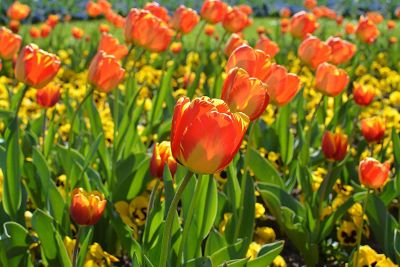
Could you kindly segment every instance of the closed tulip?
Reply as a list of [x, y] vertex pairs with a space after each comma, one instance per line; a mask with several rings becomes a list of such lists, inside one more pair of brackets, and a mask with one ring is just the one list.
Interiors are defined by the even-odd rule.
[[116, 58], [112, 55], [108, 55], [103, 51], [99, 51], [92, 60], [89, 67], [88, 76], [88, 81], [93, 85], [99, 90], [106, 93], [110, 92], [113, 89], [122, 81], [124, 77], [125, 71], [118, 62]]
[[42, 88], [48, 84], [56, 75], [61, 67], [61, 63], [59, 59], [56, 55], [46, 52], [40, 49], [34, 44], [31, 44], [24, 47], [20, 53], [16, 61], [15, 70], [15, 76], [17, 80], [30, 86], [36, 88]]
[[98, 51], [102, 50], [103, 51], [107, 54], [109, 55], [113, 55], [117, 60], [120, 60], [125, 57], [128, 53], [128, 48], [124, 45], [119, 43], [118, 39], [109, 34], [102, 34], [99, 45], [98, 50]]
[[109, 33], [110, 29], [108, 25], [106, 24], [101, 24], [100, 23], [99, 28], [100, 33], [104, 34], [105, 33]]
[[0, 61], [0, 73], [2, 69], [3, 68], [3, 64], [1, 58]]
[[11, 31], [16, 34], [18, 33], [21, 25], [20, 21], [16, 20], [12, 20], [10, 21], [8, 26]]
[[86, 11], [89, 16], [94, 18], [100, 16], [102, 14], [102, 10], [101, 6], [93, 1], [89, 1], [86, 6]]
[[375, 93], [372, 87], [355, 83], [353, 85], [353, 96], [354, 100], [358, 105], [362, 106], [366, 106], [370, 105], [373, 100], [375, 96]]
[[50, 14], [47, 19], [46, 22], [49, 26], [53, 28], [59, 23], [59, 19], [60, 19], [59, 15], [54, 14]]
[[44, 38], [48, 37], [52, 30], [52, 29], [49, 25], [45, 24], [42, 24], [40, 28], [40, 34], [42, 38]]
[[383, 186], [389, 177], [390, 171], [390, 162], [381, 163], [377, 160], [373, 158], [366, 158], [360, 162], [359, 167], [359, 179], [361, 184], [371, 189], [377, 189]]
[[83, 29], [77, 27], [73, 27], [71, 31], [73, 37], [78, 40], [82, 39], [82, 38], [84, 34], [84, 33]]
[[196, 173], [212, 174], [222, 170], [230, 163], [239, 149], [249, 123], [249, 119], [245, 114], [238, 112], [232, 113], [227, 105], [222, 100], [205, 97], [197, 98], [190, 102], [188, 97], [182, 97], [176, 104], [172, 121], [171, 136], [171, 147], [174, 158], [180, 163]]
[[152, 3], [147, 3], [144, 7], [145, 10], [147, 10], [155, 16], [167, 23], [169, 22], [170, 18], [168, 14], [168, 10], [164, 7], [159, 4], [160, 3], [154, 2], [150, 2]]
[[286, 7], [282, 8], [281, 8], [279, 12], [280, 16], [284, 18], [289, 18], [291, 16], [291, 12], [290, 8]]
[[322, 141], [322, 151], [324, 155], [328, 160], [335, 161], [340, 161], [344, 159], [347, 153], [348, 147], [348, 140], [347, 136], [339, 132], [337, 133], [333, 133], [329, 131], [327, 131], [324, 135]]
[[374, 22], [366, 17], [361, 16], [361, 17], [355, 32], [357, 36], [362, 42], [370, 44], [374, 42], [378, 37], [380, 33], [377, 27]]
[[282, 33], [286, 33], [289, 32], [290, 28], [290, 23], [289, 19], [285, 18], [282, 18], [280, 22], [280, 28]]
[[293, 37], [302, 39], [306, 37], [308, 34], [312, 34], [318, 27], [318, 25], [316, 17], [311, 13], [307, 13], [303, 11], [297, 13], [291, 18], [290, 25], [290, 31]]
[[241, 32], [244, 28], [248, 27], [251, 23], [251, 20], [249, 19], [247, 14], [243, 12], [239, 9], [235, 7], [235, 8], [230, 9], [223, 19], [223, 26], [226, 31], [233, 33]]
[[70, 214], [74, 222], [79, 225], [88, 226], [93, 225], [97, 223], [101, 217], [105, 209], [107, 203], [102, 194], [96, 191], [90, 192], [90, 193], [81, 188], [75, 188], [72, 192], [70, 211]]
[[192, 31], [194, 27], [198, 24], [200, 18], [197, 13], [193, 9], [189, 8], [184, 7], [186, 6], [181, 5], [175, 12], [171, 20], [171, 24], [173, 28], [177, 31], [183, 33], [181, 34], [186, 34]]
[[379, 12], [373, 11], [366, 13], [366, 17], [374, 23], [377, 24], [379, 24], [384, 21], [384, 18]]
[[203, 4], [200, 13], [201, 17], [209, 23], [214, 24], [223, 21], [224, 18], [228, 11], [228, 5], [222, 1], [216, 0], [205, 0]]
[[301, 86], [300, 80], [298, 76], [292, 73], [288, 73], [285, 67], [279, 65], [274, 63], [268, 70], [266, 79], [262, 80], [266, 83], [270, 99], [271, 102], [279, 106], [282, 106], [290, 102], [296, 95], [300, 89], [300, 84]]
[[237, 8], [243, 12], [248, 15], [251, 15], [253, 12], [253, 10], [250, 5], [244, 4], [240, 4], [242, 5], [238, 5]]
[[345, 28], [345, 30], [346, 34], [350, 35], [355, 33], [356, 31], [356, 26], [354, 24], [350, 23], [346, 23]]
[[367, 142], [371, 143], [372, 142], [380, 142], [384, 137], [386, 128], [383, 119], [379, 117], [370, 117], [372, 118], [367, 118], [362, 120], [361, 123], [361, 132]]
[[39, 29], [35, 27], [31, 27], [29, 31], [30, 36], [34, 39], [39, 38], [41, 33]]
[[344, 90], [347, 85], [349, 81], [349, 77], [346, 72], [346, 71], [328, 63], [323, 63], [316, 69], [315, 85], [315, 89], [326, 95], [334, 97], [340, 94]]
[[348, 62], [354, 55], [356, 51], [356, 46], [353, 44], [338, 37], [331, 37], [326, 41], [327, 45], [331, 48], [331, 56], [330, 60], [333, 64], [337, 65]]
[[315, 0], [304, 0], [303, 3], [304, 7], [310, 10], [314, 9], [313, 8], [317, 6], [317, 1]]
[[22, 40], [20, 36], [13, 33], [8, 29], [4, 27], [0, 27], [0, 58], [4, 59], [5, 60], [11, 60], [18, 52], [21, 46]]
[[177, 54], [181, 52], [182, 48], [182, 43], [180, 42], [174, 42], [170, 45], [170, 49], [172, 53]]
[[168, 165], [168, 167], [170, 171], [172, 176], [174, 176], [177, 168], [177, 163], [172, 155], [171, 149], [171, 145], [169, 141], [164, 141], [159, 144], [158, 142], [154, 145], [152, 157], [150, 163], [150, 171], [151, 175], [158, 178], [162, 178], [165, 165]]
[[214, 34], [215, 30], [215, 29], [214, 25], [207, 24], [205, 27], [204, 31], [206, 35], [211, 36]]
[[298, 54], [301, 60], [308, 65], [313, 69], [315, 69], [321, 64], [330, 60], [331, 58], [331, 48], [326, 44], [318, 38], [311, 35], [303, 41], [300, 45], [298, 49]]
[[105, 14], [112, 10], [112, 4], [106, 0], [97, 0], [97, 2], [101, 8], [103, 14]]
[[235, 33], [231, 35], [226, 44], [224, 49], [224, 53], [226, 56], [230, 56], [233, 51], [239, 47], [243, 45], [247, 44], [247, 41], [243, 39], [241, 35], [239, 34], [235, 34]]
[[23, 4], [18, 1], [16, 1], [8, 8], [7, 13], [7, 15], [10, 19], [20, 21], [25, 19], [29, 16], [30, 12], [30, 7], [27, 5]]
[[272, 58], [280, 51], [278, 44], [270, 40], [267, 36], [263, 35], [261, 35], [258, 41], [255, 46], [255, 49], [258, 49], [263, 51]]
[[45, 87], [36, 91], [36, 100], [39, 105], [44, 108], [49, 108], [54, 106], [59, 100], [61, 96], [60, 90], [59, 86], [49, 85]]

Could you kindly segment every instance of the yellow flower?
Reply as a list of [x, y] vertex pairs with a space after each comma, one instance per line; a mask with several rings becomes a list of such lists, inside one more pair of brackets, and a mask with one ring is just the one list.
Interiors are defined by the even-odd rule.
[[357, 229], [354, 223], [349, 221], [342, 221], [339, 226], [337, 230], [337, 237], [342, 246], [355, 246], [356, 244], [357, 233]]
[[357, 254], [355, 252], [353, 256], [353, 260], [354, 262], [356, 267], [371, 266], [376, 266], [377, 262], [384, 260], [386, 257], [382, 254], [377, 254], [376, 251], [367, 245], [363, 246], [361, 246], [359, 250], [358, 262], [356, 262], [355, 263]]
[[256, 203], [255, 206], [255, 218], [259, 218], [264, 216], [265, 213], [265, 209], [263, 205], [259, 203]]
[[93, 243], [95, 244], [91, 245], [88, 251], [85, 261], [84, 267], [105, 267], [112, 266], [113, 261], [114, 262], [118, 262], [120, 260], [114, 256], [104, 251], [101, 246], [97, 243]]
[[232, 216], [232, 213], [224, 213], [223, 217], [224, 215], [223, 221], [222, 219], [219, 225], [219, 230], [222, 235], [225, 231], [226, 226], [228, 222]]
[[285, 261], [283, 257], [279, 255], [273, 260], [272, 266], [273, 265], [275, 267], [285, 267], [287, 266]]
[[257, 256], [257, 254], [261, 248], [261, 245], [255, 242], [252, 242], [249, 246], [248, 250], [246, 254], [246, 257], [251, 259], [255, 259]]
[[258, 243], [263, 244], [270, 243], [275, 241], [276, 237], [275, 231], [270, 227], [256, 227], [255, 231], [254, 235], [255, 234], [254, 240]]

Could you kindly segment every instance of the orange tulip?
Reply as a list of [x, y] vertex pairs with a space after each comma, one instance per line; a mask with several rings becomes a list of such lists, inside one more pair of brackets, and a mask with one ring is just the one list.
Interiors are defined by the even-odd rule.
[[84, 33], [83, 29], [77, 27], [73, 27], [71, 31], [73, 37], [78, 40], [82, 38], [84, 34]]
[[392, 35], [389, 39], [389, 43], [392, 44], [398, 43], [397, 42], [397, 37], [393, 36]]
[[351, 23], [347, 23], [345, 26], [345, 28], [346, 34], [350, 35], [355, 33], [356, 31], [356, 27], [355, 25]]
[[0, 27], [0, 58], [4, 59], [5, 60], [11, 60], [18, 52], [21, 46], [22, 40], [20, 36], [13, 33], [8, 29], [4, 27]]
[[231, 35], [226, 44], [224, 50], [224, 52], [226, 56], [230, 56], [235, 49], [245, 44], [247, 44], [247, 41], [243, 39], [241, 35], [239, 34], [235, 34], [235, 33]]
[[317, 1], [315, 0], [304, 0], [303, 4], [305, 8], [309, 9], [310, 10], [317, 6]]
[[54, 14], [50, 14], [47, 19], [46, 22], [49, 26], [53, 28], [59, 23], [59, 19], [60, 19], [58, 15]]
[[320, 6], [312, 9], [313, 14], [318, 18], [325, 17], [331, 19], [336, 19], [336, 12], [333, 10], [325, 6]]
[[205, 30], [204, 30], [206, 35], [211, 36], [213, 35], [215, 31], [215, 27], [212, 25], [208, 24], [205, 26]]
[[236, 7], [244, 13], [248, 15], [251, 15], [253, 12], [252, 8], [250, 8], [252, 7], [246, 4], [242, 4], [240, 5], [239, 5]]
[[181, 5], [175, 12], [172, 18], [171, 23], [172, 27], [177, 31], [183, 33], [181, 34], [186, 34], [192, 31], [194, 27], [198, 24], [200, 18], [194, 10], [190, 8], [186, 8], [185, 6]]
[[55, 77], [61, 66], [61, 62], [57, 56], [44, 51], [40, 49], [34, 44], [31, 44], [24, 47], [21, 51], [16, 61], [15, 70], [15, 76], [17, 80], [30, 86], [36, 88], [42, 88], [45, 86]]
[[349, 77], [346, 72], [346, 71], [328, 63], [323, 63], [316, 69], [315, 85], [315, 89], [326, 95], [334, 97], [340, 94], [344, 90], [347, 85], [349, 81]]
[[171, 130], [171, 147], [174, 158], [181, 164], [185, 166], [194, 172], [198, 173], [211, 174], [223, 170], [232, 160], [239, 149], [249, 123], [249, 119], [245, 114], [238, 112], [232, 113], [226, 103], [219, 99], [212, 99], [205, 97], [197, 98], [190, 102], [189, 98], [185, 97], [180, 98], [175, 106]]
[[290, 8], [286, 7], [282, 8], [281, 8], [279, 12], [280, 16], [284, 18], [289, 18], [291, 16], [291, 12]]
[[7, 16], [11, 19], [20, 21], [25, 19], [29, 16], [30, 12], [30, 8], [28, 5], [22, 4], [18, 1], [16, 1], [8, 8], [7, 12]]
[[342, 25], [344, 18], [344, 17], [340, 15], [336, 17], [336, 21], [337, 25]]
[[29, 31], [30, 36], [34, 39], [39, 38], [41, 33], [39, 29], [33, 26], [32, 26]]
[[285, 18], [282, 18], [280, 22], [281, 30], [282, 33], [286, 33], [289, 32], [290, 28], [290, 23], [289, 19]]
[[165, 166], [167, 164], [172, 176], [174, 176], [177, 168], [177, 163], [173, 156], [172, 157], [171, 144], [169, 141], [164, 141], [159, 144], [157, 143], [154, 145], [152, 157], [150, 163], [150, 172], [153, 177], [162, 178]]
[[52, 29], [50, 26], [46, 24], [42, 24], [40, 28], [40, 34], [42, 38], [45, 38], [51, 33]]
[[380, 24], [384, 19], [382, 15], [378, 12], [367, 12], [366, 15], [366, 17], [374, 23], [376, 24]]
[[70, 22], [72, 18], [73, 17], [69, 14], [66, 14], [64, 17], [64, 22]]
[[359, 23], [356, 29], [356, 34], [357, 36], [362, 42], [370, 44], [374, 42], [376, 40], [380, 33], [376, 25], [369, 19], [365, 17], [361, 16]]
[[397, 7], [394, 13], [396, 17], [400, 18], [400, 6], [398, 7]]
[[112, 6], [111, 2], [110, 4], [107, 0], [98, 0], [97, 2], [99, 5], [103, 14], [105, 14], [110, 11], [111, 11]]
[[312, 34], [318, 27], [317, 19], [316, 18], [313, 14], [304, 12], [305, 11], [301, 11], [301, 12], [296, 13], [292, 18], [290, 22], [290, 31], [293, 37], [302, 39], [306, 37], [308, 34]]
[[323, 151], [325, 157], [329, 160], [336, 161], [340, 161], [344, 159], [347, 153], [348, 147], [348, 140], [347, 136], [339, 132], [335, 134], [329, 131], [326, 131], [322, 139], [322, 153]]
[[108, 33], [110, 30], [109, 26], [106, 24], [101, 24], [100, 23], [99, 28], [100, 33]]
[[168, 10], [164, 7], [160, 6], [157, 2], [153, 2], [151, 3], [147, 3], [144, 8], [146, 10], [147, 10], [155, 16], [167, 23], [169, 22], [170, 18], [168, 14]]
[[251, 24], [251, 20], [249, 19], [247, 14], [243, 12], [239, 9], [235, 7], [230, 10], [225, 16], [223, 22], [223, 26], [226, 31], [233, 33], [241, 32], [242, 30]]
[[256, 31], [259, 36], [267, 32], [266, 31], [266, 30], [264, 26], [258, 26], [256, 29]]
[[182, 43], [180, 42], [173, 42], [170, 47], [171, 52], [175, 54], [177, 54], [181, 52], [182, 48]]
[[102, 9], [100, 5], [92, 1], [89, 1], [86, 6], [86, 10], [87, 14], [91, 17], [97, 17], [101, 15], [102, 13]]
[[374, 90], [369, 86], [362, 85], [360, 84], [354, 83], [353, 86], [353, 96], [354, 100], [358, 105], [363, 106], [368, 106], [373, 100], [375, 96]]
[[331, 58], [331, 49], [328, 45], [323, 42], [318, 38], [311, 35], [303, 41], [300, 45], [298, 49], [298, 54], [301, 60], [308, 65], [313, 69], [317, 68], [320, 64], [329, 61]]
[[379, 117], [370, 117], [372, 118], [367, 118], [362, 120], [361, 123], [361, 132], [367, 142], [371, 143], [372, 142], [380, 142], [384, 137], [386, 128], [385, 125], [384, 121]]
[[128, 48], [124, 45], [119, 43], [118, 39], [109, 34], [102, 34], [99, 45], [98, 50], [98, 51], [103, 50], [105, 53], [109, 55], [113, 55], [117, 60], [120, 60], [125, 57], [128, 53]]
[[267, 86], [267, 90], [269, 94], [271, 102], [279, 106], [282, 106], [290, 102], [296, 95], [300, 89], [300, 84], [301, 86], [300, 80], [298, 76], [292, 73], [288, 73], [285, 67], [279, 65], [274, 63], [270, 68], [267, 73], [267, 78], [263, 80]]
[[88, 76], [88, 81], [93, 85], [99, 90], [106, 93], [110, 92], [113, 89], [121, 82], [124, 77], [125, 71], [118, 62], [116, 58], [112, 55], [108, 55], [103, 51], [99, 51], [92, 60], [89, 67]]
[[356, 51], [356, 46], [353, 44], [338, 37], [331, 37], [326, 41], [327, 45], [331, 48], [331, 57], [330, 62], [331, 62], [336, 65], [337, 65], [348, 62], [354, 55]]
[[19, 32], [20, 26], [20, 24], [21, 26], [20, 21], [16, 20], [11, 20], [9, 23], [9, 28], [13, 33], [17, 34]]
[[2, 61], [0, 58], [0, 73], [1, 71], [3, 66]]
[[149, 12], [144, 10], [132, 9], [128, 15], [125, 28], [125, 38], [128, 43], [134, 43], [134, 44], [145, 48], [153, 52], [160, 52], [165, 51], [168, 47], [171, 41], [173, 34], [172, 30], [161, 20]]
[[54, 106], [59, 100], [61, 96], [60, 89], [59, 87], [53, 85], [49, 85], [45, 87], [36, 91], [36, 98], [37, 102], [41, 107], [45, 108], [49, 108]]
[[79, 225], [83, 225], [87, 226], [96, 224], [101, 217], [105, 209], [107, 203], [102, 194], [96, 191], [90, 192], [90, 193], [81, 188], [75, 188], [72, 192], [71, 204], [70, 209], [70, 214], [74, 222]]
[[387, 28], [390, 30], [395, 28], [396, 26], [396, 22], [393, 20], [389, 20], [387, 23]]
[[228, 11], [228, 5], [225, 3], [219, 0], [206, 0], [203, 4], [200, 13], [201, 17], [209, 23], [214, 24], [215, 24], [224, 20], [224, 18]]
[[359, 167], [359, 175], [360, 183], [365, 186], [371, 189], [377, 189], [383, 186], [389, 177], [390, 171], [390, 162], [381, 163], [377, 160], [373, 158], [366, 158], [360, 162]]
[[258, 49], [263, 51], [272, 58], [280, 51], [279, 46], [274, 42], [270, 40], [267, 36], [263, 35], [261, 35], [258, 41], [255, 46], [255, 49]]

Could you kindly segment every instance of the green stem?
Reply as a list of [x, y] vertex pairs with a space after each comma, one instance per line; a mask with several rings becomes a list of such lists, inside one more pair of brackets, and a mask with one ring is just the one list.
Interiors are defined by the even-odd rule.
[[360, 247], [362, 234], [364, 223], [364, 215], [366, 212], [367, 204], [370, 192], [368, 188], [367, 191], [367, 193], [365, 199], [364, 198], [364, 203], [362, 211], [361, 219], [361, 223], [360, 227], [357, 232], [357, 238], [356, 253], [355, 262], [353, 262], [353, 266], [358, 266], [359, 254]]
[[42, 132], [42, 150], [44, 155], [45, 147], [46, 130], [47, 118], [46, 111], [48, 110], [44, 109], [43, 110], [43, 115]]
[[170, 243], [172, 229], [173, 223], [174, 218], [179, 201], [181, 198], [183, 192], [190, 180], [193, 174], [190, 170], [188, 172], [179, 186], [175, 195], [168, 210], [166, 221], [164, 227], [163, 237], [162, 239], [161, 252], [159, 264], [158, 266], [162, 267], [166, 267], [167, 265], [168, 257], [170, 249], [169, 247]]
[[74, 248], [73, 252], [73, 256], [72, 265], [73, 267], [77, 267], [78, 265], [78, 259], [80, 238], [82, 234], [82, 228], [79, 224], [78, 229], [78, 231]]
[[15, 111], [15, 118], [19, 117], [18, 116], [19, 111], [22, 104], [23, 99], [29, 87], [29, 86], [25, 84], [22, 90], [22, 93], [18, 101]]
[[199, 41], [199, 38], [201, 34], [202, 33], [204, 28], [206, 25], [206, 21], [203, 21], [201, 27], [199, 29], [195, 38], [194, 46], [195, 48], [199, 47], [197, 46]]

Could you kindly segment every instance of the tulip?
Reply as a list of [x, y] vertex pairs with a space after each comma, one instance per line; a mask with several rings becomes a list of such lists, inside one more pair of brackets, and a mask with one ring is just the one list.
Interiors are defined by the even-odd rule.
[[2, 61], [0, 58], [0, 73], [1, 71], [3, 66]]
[[79, 225], [89, 226], [93, 225], [97, 223], [101, 217], [105, 209], [107, 203], [102, 194], [96, 191], [90, 192], [90, 193], [81, 188], [75, 188], [72, 192], [71, 204], [70, 209], [70, 214], [74, 222]]
[[203, 4], [200, 13], [201, 17], [206, 21], [211, 24], [215, 24], [224, 20], [224, 18], [228, 11], [228, 5], [225, 3], [221, 1], [217, 0], [206, 0]]
[[323, 63], [316, 69], [315, 85], [315, 89], [326, 95], [334, 97], [340, 94], [345, 88], [349, 81], [349, 77], [346, 72], [346, 71], [328, 63]]
[[389, 43], [392, 44], [398, 43], [397, 42], [397, 37], [393, 36], [392, 35], [389, 39]]
[[298, 76], [292, 73], [288, 73], [285, 67], [279, 65], [274, 63], [271, 66], [267, 74], [267, 78], [263, 81], [267, 86], [267, 90], [269, 94], [271, 102], [279, 106], [282, 106], [290, 102], [296, 95], [300, 89], [300, 84], [301, 86], [300, 80]]
[[144, 8], [144, 10], [147, 10], [155, 16], [167, 23], [169, 22], [170, 18], [168, 14], [168, 10], [164, 7], [160, 6], [157, 2], [153, 2], [151, 3], [147, 3]]
[[40, 28], [40, 34], [42, 38], [46, 38], [51, 32], [52, 28], [48, 25], [46, 24], [42, 24]]
[[375, 93], [372, 87], [355, 83], [353, 85], [353, 96], [354, 100], [358, 105], [363, 106], [368, 106], [373, 100], [375, 96]]
[[356, 27], [355, 25], [351, 23], [347, 23], [345, 26], [345, 28], [346, 34], [350, 35], [355, 33], [356, 31]]
[[338, 37], [331, 37], [326, 41], [327, 45], [331, 48], [331, 57], [330, 62], [331, 62], [336, 65], [337, 65], [348, 62], [354, 55], [356, 51], [356, 46], [353, 44]]
[[108, 25], [106, 24], [100, 24], [99, 26], [99, 30], [102, 34], [107, 33], [109, 33], [110, 29]]
[[98, 49], [98, 51], [102, 50], [103, 51], [107, 54], [109, 55], [113, 55], [117, 60], [120, 60], [125, 57], [128, 53], [128, 48], [124, 45], [119, 43], [118, 39], [114, 38], [112, 35], [108, 34], [102, 34]]
[[382, 15], [378, 12], [367, 12], [366, 15], [366, 17], [374, 23], [376, 24], [380, 24], [384, 19]]
[[264, 26], [258, 26], [256, 29], [256, 31], [259, 36], [267, 32], [266, 31], [266, 30]]
[[16, 61], [15, 70], [15, 76], [17, 80], [30, 86], [36, 88], [42, 88], [48, 84], [56, 75], [61, 67], [61, 63], [59, 59], [56, 55], [46, 52], [40, 49], [34, 44], [31, 44], [24, 47], [20, 53]]
[[37, 102], [41, 107], [45, 108], [49, 108], [54, 106], [59, 100], [61, 96], [60, 89], [59, 87], [49, 85], [45, 87], [36, 91], [36, 98]]
[[289, 32], [290, 28], [290, 21], [286, 18], [282, 18], [280, 22], [280, 26], [281, 30], [282, 33], [286, 33]]
[[12, 20], [15, 20], [20, 21], [26, 19], [29, 15], [30, 11], [30, 7], [28, 5], [22, 4], [18, 1], [16, 1], [8, 8], [7, 12], [7, 16]]
[[11, 60], [18, 52], [21, 46], [22, 40], [20, 36], [13, 33], [8, 29], [4, 27], [0, 27], [0, 58], [4, 59], [5, 60]]
[[205, 30], [204, 30], [206, 35], [211, 36], [213, 35], [215, 31], [215, 27], [212, 25], [208, 24], [205, 26]]
[[309, 9], [310, 10], [317, 6], [317, 1], [315, 0], [304, 0], [303, 4], [305, 8]]
[[88, 81], [93, 85], [99, 90], [106, 93], [110, 92], [113, 89], [121, 82], [124, 77], [125, 71], [120, 65], [115, 57], [111, 55], [107, 55], [104, 51], [99, 51], [92, 60], [89, 67], [88, 76]]
[[390, 30], [395, 28], [396, 26], [396, 22], [393, 20], [389, 20], [387, 23], [387, 28]]
[[362, 42], [370, 44], [374, 42], [376, 40], [380, 33], [376, 25], [369, 19], [365, 17], [361, 16], [360, 20], [355, 32], [357, 36]]
[[251, 20], [248, 17], [248, 15], [237, 8], [232, 8], [225, 16], [223, 22], [223, 26], [226, 31], [233, 33], [241, 32], [242, 30], [251, 24]]
[[337, 25], [342, 25], [344, 18], [344, 17], [340, 15], [336, 17], [336, 21]]
[[11, 20], [9, 23], [9, 28], [13, 33], [17, 34], [19, 32], [20, 26], [20, 24], [21, 26], [20, 21], [16, 20]]
[[211, 174], [223, 170], [232, 160], [239, 149], [249, 123], [248, 117], [244, 114], [239, 112], [235, 113], [231, 112], [226, 104], [221, 100], [204, 97], [194, 99], [191, 103], [188, 97], [184, 97], [180, 98], [175, 106], [171, 130], [171, 147], [174, 158], [181, 164], [185, 166], [194, 172], [198, 173]]
[[281, 11], [279, 13], [281, 17], [285, 18], [289, 18], [291, 16], [291, 12], [290, 8], [286, 7], [283, 8], [279, 10]]
[[182, 48], [182, 43], [180, 42], [173, 42], [170, 47], [171, 52], [175, 54], [177, 54], [181, 52]]
[[46, 25], [47, 24], [51, 27], [53, 28], [58, 24], [59, 20], [60, 19], [58, 15], [52, 14], [50, 15], [49, 15], [46, 21]]
[[183, 33], [181, 34], [186, 34], [192, 31], [194, 27], [198, 24], [200, 18], [194, 10], [190, 8], [186, 8], [185, 6], [181, 5], [175, 12], [172, 18], [171, 23], [172, 27], [177, 31]]
[[102, 13], [102, 9], [100, 5], [92, 1], [89, 1], [86, 6], [86, 11], [89, 16], [94, 18], [100, 16]]
[[386, 128], [385, 125], [384, 121], [379, 117], [370, 117], [372, 118], [367, 118], [362, 120], [361, 123], [361, 132], [367, 142], [371, 143], [372, 142], [380, 142], [384, 137]]
[[34, 27], [31, 27], [31, 29], [29, 31], [30, 36], [34, 39], [39, 38], [41, 34], [41, 32], [38, 28]]
[[322, 139], [322, 151], [324, 155], [328, 160], [335, 161], [340, 161], [344, 159], [347, 153], [348, 147], [348, 140], [347, 136], [339, 132], [335, 134], [329, 131], [326, 131]]
[[171, 145], [169, 141], [164, 141], [159, 144], [157, 143], [154, 145], [152, 157], [150, 163], [150, 171], [151, 175], [158, 178], [162, 178], [165, 166], [167, 164], [170, 171], [172, 176], [174, 176], [177, 168], [177, 163], [172, 155], [171, 149]]
[[253, 12], [252, 8], [250, 8], [252, 7], [246, 4], [242, 4], [236, 7], [244, 13], [248, 15], [251, 15]]
[[110, 3], [106, 0], [98, 0], [97, 2], [99, 5], [103, 14], [105, 14], [110, 11], [111, 11], [112, 6], [111, 3]]
[[381, 163], [377, 160], [373, 158], [366, 158], [360, 162], [359, 167], [359, 175], [360, 183], [365, 186], [371, 189], [377, 189], [383, 186], [389, 177], [390, 169], [390, 162]]
[[71, 31], [73, 37], [78, 40], [82, 38], [84, 34], [84, 33], [83, 29], [77, 27], [73, 27]]
[[144, 10], [132, 9], [128, 15], [125, 27], [125, 40], [129, 43], [133, 43], [146, 49], [152, 52], [160, 52], [165, 51], [168, 47], [171, 41], [173, 33], [171, 29], [161, 20], [149, 12]]
[[311, 35], [303, 41], [300, 45], [298, 49], [298, 54], [301, 60], [305, 63], [309, 65], [312, 69], [316, 69], [319, 65], [331, 59], [331, 48], [326, 44], [316, 37]]
[[400, 6], [398, 7], [397, 7], [394, 13], [397, 18], [400, 18]]
[[231, 35], [226, 44], [224, 49], [224, 53], [226, 56], [230, 56], [233, 51], [239, 47], [243, 45], [247, 44], [247, 41], [243, 39], [241, 35], [239, 34], [235, 34], [235, 33]]
[[313, 14], [304, 12], [305, 11], [301, 11], [301, 12], [296, 13], [292, 18], [290, 22], [290, 31], [293, 37], [303, 39], [309, 34], [312, 34], [318, 27], [317, 19], [316, 18]]
[[280, 51], [279, 46], [274, 42], [270, 40], [267, 36], [263, 35], [261, 35], [258, 41], [255, 46], [255, 49], [258, 49], [263, 51], [272, 58]]

